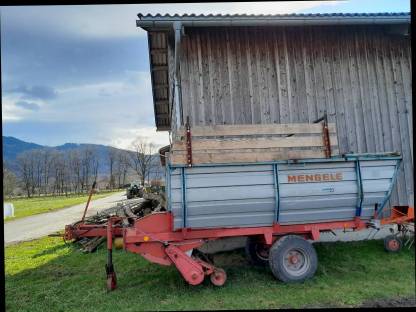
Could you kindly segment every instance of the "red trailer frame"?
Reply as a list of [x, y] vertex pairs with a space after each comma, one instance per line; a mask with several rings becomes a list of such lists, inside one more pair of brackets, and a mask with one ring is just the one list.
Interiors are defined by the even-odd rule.
[[[80, 223], [74, 226], [70, 225], [66, 226], [64, 240], [78, 239], [82, 237], [107, 237], [108, 260], [106, 265], [107, 277], [107, 288], [112, 291], [116, 286], [116, 277], [112, 261], [113, 239], [121, 236], [124, 250], [139, 254], [151, 262], [163, 265], [170, 265], [174, 264], [185, 280], [192, 285], [197, 285], [203, 282], [205, 276], [210, 276], [213, 285], [222, 286], [226, 280], [226, 275], [225, 271], [199, 258], [191, 256], [192, 249], [200, 247], [208, 241], [226, 237], [249, 236], [255, 237], [263, 244], [270, 247], [276, 240], [288, 234], [297, 235], [310, 240], [318, 240], [321, 232], [332, 231], [336, 229], [347, 229], [355, 231], [373, 227], [373, 223], [356, 218], [352, 221], [330, 222], [289, 225], [281, 225], [276, 223], [271, 226], [259, 227], [198, 229], [184, 228], [180, 230], [173, 231], [173, 215], [169, 212], [158, 212], [134, 220], [134, 224], [130, 226], [123, 226], [121, 217], [111, 217], [106, 225], [95, 225]], [[406, 206], [397, 206], [392, 208], [391, 216], [380, 220], [380, 225], [393, 224], [402, 224], [406, 222], [414, 222], [414, 208]]]

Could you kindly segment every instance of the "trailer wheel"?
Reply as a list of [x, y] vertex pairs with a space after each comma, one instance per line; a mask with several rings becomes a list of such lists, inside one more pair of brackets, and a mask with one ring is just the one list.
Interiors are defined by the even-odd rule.
[[385, 250], [392, 253], [396, 253], [400, 251], [402, 247], [402, 242], [397, 236], [393, 235], [388, 235], [390, 236], [385, 237], [384, 242], [384, 246]]
[[245, 248], [246, 255], [251, 264], [259, 266], [267, 266], [269, 262], [269, 253], [270, 247], [260, 242], [253, 237], [248, 237], [247, 240]]
[[210, 276], [211, 283], [216, 286], [223, 286], [226, 281], [227, 277], [226, 272], [222, 269], [217, 268]]
[[316, 272], [318, 261], [316, 252], [311, 243], [300, 237], [295, 235], [287, 235], [276, 241], [272, 246], [270, 250], [269, 263], [273, 275], [278, 279], [284, 282], [302, 282], [307, 279], [312, 277]]

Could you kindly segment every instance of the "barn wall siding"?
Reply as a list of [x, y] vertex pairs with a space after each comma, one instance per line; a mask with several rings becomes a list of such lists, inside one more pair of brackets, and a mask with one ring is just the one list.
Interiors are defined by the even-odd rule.
[[401, 151], [403, 159], [396, 186], [391, 198], [392, 204], [413, 204], [413, 158], [411, 72], [410, 39], [397, 35], [387, 35], [378, 27], [362, 29], [358, 27], [252, 28], [214, 28], [208, 29], [186, 28], [186, 36], [182, 37], [181, 74], [183, 117], [189, 115], [192, 125], [239, 124], [256, 124], [310, 122], [322, 116], [326, 109], [330, 122], [336, 122], [340, 152], [372, 152]]

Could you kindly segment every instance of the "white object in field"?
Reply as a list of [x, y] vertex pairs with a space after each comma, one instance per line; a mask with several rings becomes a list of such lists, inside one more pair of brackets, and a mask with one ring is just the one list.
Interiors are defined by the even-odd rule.
[[9, 217], [14, 217], [14, 207], [12, 203], [4, 203], [4, 218]]

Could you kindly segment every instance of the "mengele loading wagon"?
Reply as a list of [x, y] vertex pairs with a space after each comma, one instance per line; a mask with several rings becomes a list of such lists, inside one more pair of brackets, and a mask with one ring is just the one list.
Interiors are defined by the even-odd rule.
[[[116, 278], [112, 258], [113, 245], [120, 243], [125, 250], [138, 254], [151, 262], [163, 265], [174, 265], [189, 284], [198, 286], [208, 275], [213, 285], [222, 286], [226, 280], [226, 272], [209, 261], [198, 256], [195, 250], [208, 241], [241, 236], [248, 237], [247, 254], [254, 264], [269, 265], [274, 277], [284, 282], [300, 282], [313, 276], [318, 266], [317, 254], [311, 242], [318, 240], [321, 233], [341, 229], [358, 231], [370, 228], [379, 228], [386, 224], [398, 224], [399, 231], [414, 220], [414, 209], [408, 206], [390, 207], [388, 203], [402, 157], [398, 153], [330, 155], [336, 148], [336, 136], [332, 137], [331, 130], [336, 128], [324, 120], [324, 126], [317, 124], [281, 124], [251, 127], [234, 125], [209, 128], [196, 127], [191, 130], [189, 124], [184, 128], [169, 149], [163, 148], [166, 167], [166, 211], [154, 213], [141, 218], [129, 218], [111, 217], [106, 225], [80, 223], [65, 227], [65, 240], [102, 236], [107, 238], [108, 257], [106, 266], [108, 290], [116, 288]], [[323, 142], [318, 148], [319, 153], [303, 149], [293, 150], [293, 143], [311, 144], [316, 141]], [[398, 251], [402, 244], [397, 235], [386, 238], [386, 250]], [[252, 134], [280, 135], [279, 138], [247, 138]], [[255, 148], [265, 148], [265, 153], [252, 153]], [[236, 141], [235, 136], [243, 134], [246, 138]]]

